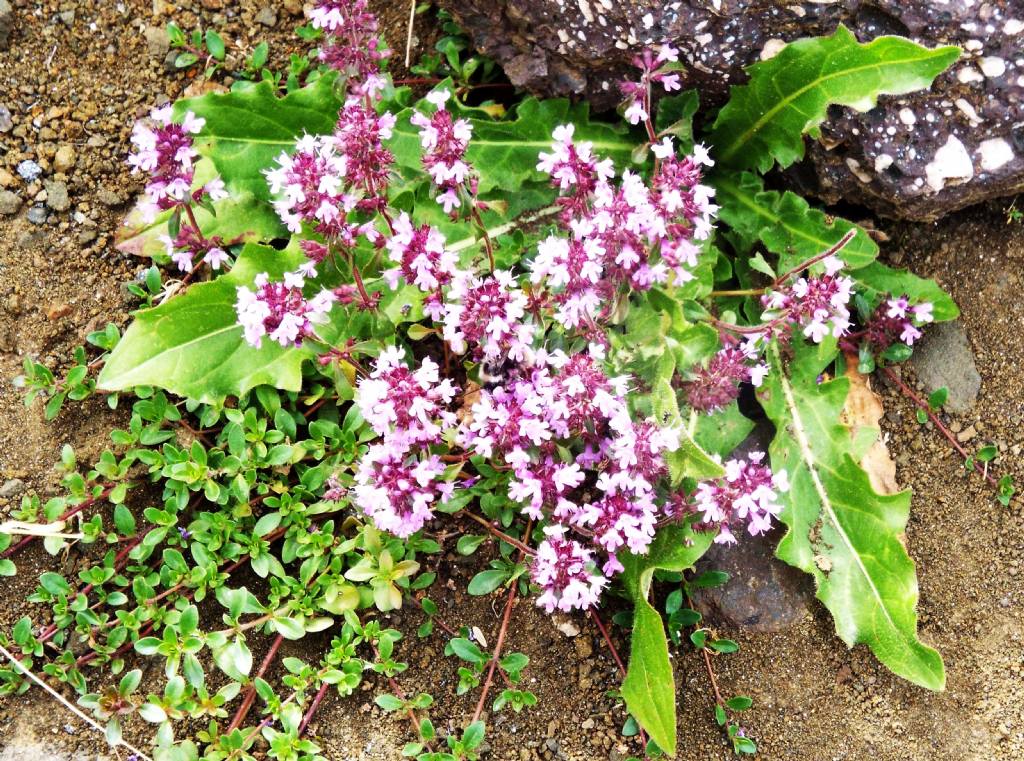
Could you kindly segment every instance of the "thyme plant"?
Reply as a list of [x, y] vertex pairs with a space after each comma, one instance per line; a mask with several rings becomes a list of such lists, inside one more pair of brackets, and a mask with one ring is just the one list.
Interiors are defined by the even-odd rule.
[[[47, 571], [29, 601], [49, 606], [49, 620], [25, 616], [3, 640], [21, 659], [0, 671], [0, 691], [24, 692], [28, 670], [66, 684], [118, 744], [124, 717], [137, 715], [155, 727], [154, 758], [248, 760], [260, 734], [274, 759], [320, 759], [306, 729], [328, 690], [350, 696], [369, 671], [390, 685], [376, 705], [411, 717], [416, 733], [404, 753], [421, 761], [478, 758], [484, 735], [483, 710], [528, 710], [537, 700], [519, 681], [529, 658], [503, 648], [516, 598], [529, 595], [546, 611], [589, 613], [611, 645], [601, 610], [624, 608], [631, 644], [620, 693], [646, 754], [676, 753], [676, 695], [668, 648], [689, 638], [714, 681], [713, 658], [738, 647], [701, 626], [689, 590], [724, 580], [689, 573], [712, 542], [736, 543], [783, 524], [777, 556], [810, 574], [845, 643], [864, 643], [897, 675], [930, 689], [943, 689], [941, 656], [917, 637], [915, 568], [902, 543], [910, 496], [876, 494], [859, 463], [878, 431], [851, 431], [842, 420], [849, 362], [867, 371], [907, 359], [925, 324], [957, 317], [957, 307], [934, 283], [877, 262], [878, 248], [865, 230], [814, 208], [796, 194], [767, 188], [761, 174], [796, 162], [832, 104], [868, 109], [878, 96], [924, 88], [959, 55], [955, 48], [926, 49], [896, 36], [861, 44], [842, 26], [831, 36], [797, 41], [750, 69], [750, 77], [697, 135], [698, 93], [681, 91], [686, 71], [670, 41], [637, 50], [635, 76], [621, 83], [621, 120], [600, 120], [564, 100], [480, 101], [453, 40], [421, 71], [449, 73], [420, 98], [385, 72], [389, 52], [362, 0], [319, 0], [304, 34], [320, 46], [285, 78], [265, 70], [266, 48], [257, 49], [230, 93], [205, 95], [161, 107], [135, 127], [130, 164], [148, 178], [144, 194], [121, 234], [121, 247], [157, 263], [132, 291], [145, 303], [123, 335], [114, 325], [88, 339], [101, 352], [89, 361], [84, 349], [65, 379], [28, 360], [23, 382], [53, 416], [68, 397], [131, 398], [126, 428], [111, 432], [113, 447], [86, 469], [64, 450], [64, 497], [25, 499], [0, 537], [0, 573], [15, 574], [14, 552], [40, 534], [52, 554], [70, 542], [99, 545], [76, 579]], [[398, 609], [413, 600], [426, 616], [420, 636], [442, 636], [459, 667], [457, 693], [477, 696], [463, 731], [440, 736], [428, 716], [433, 697], [401, 690], [403, 633], [384, 627], [374, 612]], [[486, 553], [468, 593], [505, 597], [502, 626], [492, 647], [473, 626], [444, 622], [431, 598], [444, 538], [461, 554]], [[723, 697], [713, 680], [717, 719], [738, 754], [757, 748], [736, 718], [751, 700]], [[180, 66], [226, 60], [220, 37], [176, 32]], [[275, 685], [265, 678], [282, 642], [327, 631], [328, 647], [281, 661], [288, 674]], [[768, 452], [733, 454], [752, 428], [751, 414], [764, 414], [776, 429]], [[146, 657], [163, 662], [164, 685], [144, 692], [137, 665]], [[255, 664], [249, 639], [267, 634], [269, 653]], [[261, 581], [256, 593], [238, 580], [245, 566]], [[207, 728], [188, 738], [175, 728], [196, 719]]]

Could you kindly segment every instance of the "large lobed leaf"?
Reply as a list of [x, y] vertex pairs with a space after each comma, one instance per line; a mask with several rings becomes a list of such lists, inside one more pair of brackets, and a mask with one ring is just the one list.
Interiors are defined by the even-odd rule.
[[752, 173], [744, 172], [739, 174], [717, 174], [713, 180], [721, 207], [719, 215], [740, 237], [748, 247], [759, 241], [770, 251], [779, 255], [778, 272], [785, 272], [837, 244], [849, 230], [856, 230], [856, 234], [839, 255], [850, 269], [863, 267], [876, 260], [879, 248], [864, 229], [842, 218], [830, 217], [820, 210], [811, 208], [805, 199], [789, 191], [765, 190], [763, 180]]
[[175, 114], [179, 116], [188, 110], [207, 120], [196, 141], [197, 147], [201, 154], [211, 159], [230, 190], [237, 192], [248, 192], [261, 201], [269, 199], [269, 189], [262, 173], [282, 151], [291, 151], [297, 138], [304, 133], [329, 135], [334, 129], [341, 104], [334, 75], [324, 75], [311, 84], [278, 98], [273, 86], [265, 81], [225, 94], [211, 93], [195, 98], [178, 101], [175, 105]]
[[796, 40], [772, 58], [749, 67], [751, 78], [748, 84], [732, 88], [730, 100], [721, 110], [710, 134], [719, 164], [736, 169], [755, 168], [762, 172], [768, 171], [776, 160], [784, 168], [803, 157], [803, 133], [814, 131], [825, 119], [829, 105], [838, 104], [864, 112], [875, 105], [879, 95], [899, 95], [926, 87], [959, 56], [959, 49], [951, 46], [928, 49], [900, 37], [884, 36], [862, 45], [846, 27], [840, 25], [832, 36]]
[[850, 646], [865, 643], [890, 670], [913, 683], [940, 691], [946, 682], [941, 655], [920, 641], [916, 630], [918, 589], [914, 564], [900, 540], [909, 515], [910, 492], [886, 495], [876, 493], [858, 462], [873, 437], [851, 436], [850, 430], [838, 422], [848, 392], [848, 379], [841, 378], [818, 384], [816, 375], [820, 368], [798, 345], [792, 380], [786, 377], [778, 346], [770, 348], [772, 369], [759, 398], [778, 432], [770, 448], [773, 469], [787, 471], [791, 484], [780, 519], [789, 529], [777, 548], [778, 557], [814, 576], [818, 597], [832, 613], [839, 636]]
[[140, 312], [107, 360], [98, 378], [98, 388], [109, 391], [119, 391], [142, 385], [158, 386], [178, 395], [209, 402], [231, 395], [241, 395], [256, 385], [267, 384], [286, 390], [299, 390], [301, 383], [301, 364], [311, 353], [305, 349], [286, 349], [266, 338], [259, 350], [245, 342], [235, 313], [236, 287], [250, 284], [261, 271], [277, 278], [299, 264], [305, 257], [294, 248], [283, 251], [250, 243], [243, 250], [231, 272], [212, 281], [191, 286], [187, 292], [157, 307]]

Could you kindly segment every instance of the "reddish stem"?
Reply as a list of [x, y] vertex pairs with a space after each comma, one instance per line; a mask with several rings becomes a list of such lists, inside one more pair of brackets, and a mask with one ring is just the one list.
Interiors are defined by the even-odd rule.
[[312, 720], [321, 702], [325, 696], [329, 688], [329, 683], [323, 682], [315, 695], [309, 708], [303, 718], [298, 730], [299, 737], [301, 737]]
[[484, 683], [482, 692], [474, 712], [471, 723], [478, 720], [482, 712], [493, 679], [509, 624], [516, 594], [517, 584], [513, 582], [510, 587], [498, 637], [491, 657], [487, 675]]
[[[227, 731], [229, 733], [240, 727], [243, 723], [256, 697], [256, 690], [254, 685], [250, 685], [244, 695], [243, 700], [229, 726]], [[254, 679], [263, 677], [273, 661], [283, 640], [283, 635], [278, 635], [272, 643], [263, 661], [260, 666]]]
[[[481, 714], [493, 680], [509, 625], [512, 611], [516, 597], [517, 581], [514, 580], [510, 586], [507, 600], [495, 646], [490, 661], [488, 671], [479, 700], [473, 715], [471, 723], [476, 722]], [[523, 536], [524, 542], [529, 538], [534, 524], [531, 518], [524, 531]], [[529, 549], [524, 543], [520, 543], [521, 548], [516, 562], [520, 563]]]
[[[928, 404], [924, 401], [889, 367], [880, 367], [881, 371], [893, 382], [897, 385], [901, 392], [923, 411], [947, 440], [950, 445], [967, 461], [973, 456], [964, 449], [954, 435], [942, 422]], [[973, 470], [980, 475], [994, 488], [999, 489], [999, 482], [992, 476], [978, 462], [972, 461]]]
[[[58, 521], [63, 521], [79, 513], [96, 502], [106, 498], [112, 492], [115, 487], [107, 484], [104, 490], [99, 496], [88, 498], [74, 507], [67, 511], [56, 519]], [[0, 555], [0, 559], [4, 559], [8, 558], [37, 538], [37, 535], [28, 535], [21, 540], [4, 551]]]

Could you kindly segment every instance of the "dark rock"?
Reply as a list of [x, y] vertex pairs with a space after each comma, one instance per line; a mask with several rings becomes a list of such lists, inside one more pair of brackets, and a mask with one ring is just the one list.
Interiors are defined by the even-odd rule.
[[0, 0], [0, 50], [6, 50], [9, 45], [9, 36], [14, 24], [14, 14], [9, 0]]
[[[774, 548], [785, 531], [778, 527], [772, 532], [754, 537], [745, 532], [735, 531], [738, 542], [732, 545], [715, 544], [695, 566], [698, 573], [710, 570], [724, 571], [731, 577], [724, 586], [697, 590], [693, 598], [695, 606], [706, 617], [725, 626], [758, 632], [780, 631], [801, 621], [807, 614], [814, 598], [813, 582], [806, 574], [774, 557]], [[772, 436], [771, 425], [763, 420], [737, 449], [734, 456], [743, 457], [754, 451], [766, 452]]]
[[942, 387], [948, 388], [948, 398], [945, 406], [950, 411], [958, 414], [967, 412], [977, 400], [981, 386], [981, 377], [977, 369], [971, 347], [961, 323], [957, 321], [937, 324], [929, 327], [920, 343], [916, 346], [910, 362], [929, 394]]
[[791, 173], [799, 185], [829, 202], [843, 199], [862, 203], [887, 216], [927, 220], [983, 200], [1024, 191], [1024, 69], [1019, 53], [1024, 32], [1024, 5], [1018, 0], [949, 0], [939, 6], [932, 0], [846, 0], [779, 3], [774, 0], [702, 0], [614, 2], [610, 0], [441, 0], [479, 48], [507, 68], [512, 82], [542, 94], [584, 96], [600, 108], [612, 108], [619, 99], [616, 81], [632, 74], [631, 58], [646, 45], [669, 41], [679, 47], [688, 69], [684, 86], [698, 89], [706, 107], [723, 103], [730, 86], [745, 81], [744, 67], [777, 51], [782, 43], [801, 37], [832, 33], [840, 22], [849, 26], [862, 42], [884, 34], [901, 34], [929, 46], [957, 44], [965, 50], [960, 61], [939, 77], [931, 91], [881, 99], [878, 107], [865, 114], [838, 108], [822, 129], [821, 140], [811, 143], [803, 170]]
[[737, 535], [739, 541], [734, 545], [713, 545], [696, 567], [698, 572], [714, 569], [728, 573], [731, 579], [723, 586], [698, 590], [694, 597], [694, 604], [705, 617], [726, 626], [756, 632], [771, 632], [783, 630], [800, 622], [808, 613], [814, 594], [813, 583], [809, 576], [775, 558], [773, 550], [784, 532], [779, 529], [756, 537], [745, 533]]

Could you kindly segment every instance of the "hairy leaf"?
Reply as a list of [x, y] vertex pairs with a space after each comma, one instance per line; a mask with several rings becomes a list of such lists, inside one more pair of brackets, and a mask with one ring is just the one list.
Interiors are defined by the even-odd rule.
[[914, 565], [900, 540], [909, 515], [909, 492], [881, 496], [871, 488], [867, 475], [857, 463], [872, 437], [854, 436], [838, 421], [848, 390], [848, 379], [842, 378], [818, 384], [814, 378], [814, 362], [808, 362], [791, 380], [786, 378], [777, 344], [770, 351], [772, 371], [759, 398], [778, 432], [770, 448], [773, 469], [787, 471], [791, 484], [780, 519], [789, 529], [777, 548], [778, 557], [814, 576], [818, 597], [832, 613], [839, 636], [850, 646], [864, 642], [893, 673], [933, 690], [943, 689], [946, 677], [939, 653], [919, 641], [916, 630], [918, 590]]
[[928, 49], [900, 37], [884, 36], [862, 45], [846, 27], [840, 25], [833, 35], [799, 40], [789, 44], [771, 59], [751, 65], [749, 84], [732, 88], [730, 100], [720, 111], [710, 135], [716, 158], [723, 166], [742, 169], [755, 168], [764, 173], [777, 161], [783, 168], [802, 158], [804, 151], [802, 134], [815, 131], [826, 117], [828, 105], [837, 104], [864, 111], [874, 107], [880, 94], [898, 95], [925, 88], [959, 56], [959, 49], [952, 46]]
[[719, 215], [741, 238], [748, 247], [760, 240], [771, 252], [779, 254], [778, 274], [782, 274], [838, 243], [849, 230], [854, 229], [858, 232], [838, 255], [851, 270], [863, 267], [874, 261], [878, 254], [878, 246], [863, 229], [844, 219], [829, 216], [820, 210], [811, 208], [806, 200], [789, 191], [781, 192], [764, 189], [763, 181], [754, 174], [745, 172], [737, 176], [730, 174], [717, 174], [713, 180], [721, 207]]
[[621, 558], [624, 568], [622, 579], [628, 593], [634, 604], [634, 613], [629, 666], [621, 691], [629, 712], [651, 736], [661, 749], [671, 756], [676, 752], [676, 691], [663, 622], [660, 615], [647, 599], [654, 571], [659, 569], [679, 572], [691, 567], [708, 550], [714, 535], [710, 532], [694, 532], [691, 527], [674, 525], [660, 530], [645, 555], [623, 554]]
[[311, 353], [306, 349], [286, 349], [266, 338], [259, 350], [245, 343], [234, 309], [237, 286], [251, 284], [258, 273], [265, 272], [276, 278], [298, 265], [305, 257], [295, 249], [280, 250], [248, 243], [230, 273], [210, 282], [193, 285], [186, 293], [152, 309], [140, 312], [104, 365], [98, 380], [98, 387], [112, 392], [143, 385], [158, 386], [181, 396], [211, 401], [230, 395], [239, 395], [257, 385], [268, 384], [287, 390], [299, 390], [301, 383], [301, 364]]

